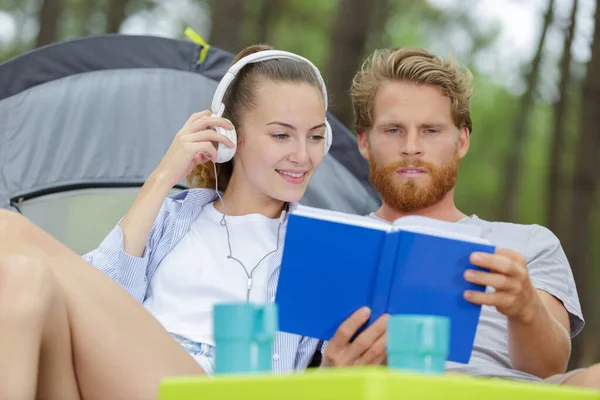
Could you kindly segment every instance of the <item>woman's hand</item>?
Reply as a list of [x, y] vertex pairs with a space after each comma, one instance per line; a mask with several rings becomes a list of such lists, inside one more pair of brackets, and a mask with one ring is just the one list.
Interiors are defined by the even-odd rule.
[[228, 120], [218, 117], [211, 117], [212, 113], [208, 110], [193, 114], [176, 135], [170, 147], [153, 173], [160, 177], [160, 181], [165, 183], [170, 188], [174, 186], [187, 176], [196, 165], [204, 163], [208, 161], [217, 159], [217, 153], [218, 143], [222, 143], [226, 146], [231, 148], [235, 146], [228, 138], [212, 129], [212, 127], [217, 126], [227, 129], [233, 129], [232, 124]]

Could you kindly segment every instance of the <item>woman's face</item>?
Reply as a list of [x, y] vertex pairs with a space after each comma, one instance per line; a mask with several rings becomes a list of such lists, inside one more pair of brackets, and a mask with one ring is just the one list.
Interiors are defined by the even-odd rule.
[[234, 178], [246, 193], [287, 202], [300, 201], [315, 170], [324, 158], [324, 144], [326, 111], [323, 96], [317, 87], [304, 83], [295, 83], [275, 82], [262, 79], [257, 84], [255, 107], [248, 111], [242, 116], [240, 126], [236, 128], [242, 138], [235, 157]]

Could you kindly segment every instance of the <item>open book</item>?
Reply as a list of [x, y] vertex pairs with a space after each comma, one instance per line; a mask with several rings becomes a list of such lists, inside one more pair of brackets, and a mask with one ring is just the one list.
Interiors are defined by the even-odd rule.
[[367, 305], [372, 311], [371, 317], [364, 329], [383, 314], [423, 314], [449, 316], [451, 320], [451, 331], [449, 360], [466, 364], [470, 358], [481, 307], [464, 300], [463, 293], [466, 289], [484, 291], [486, 287], [468, 283], [463, 276], [465, 269], [480, 269], [469, 262], [469, 255], [476, 251], [493, 253], [496, 249], [482, 237], [479, 227], [466, 224], [452, 223], [417, 216], [403, 217], [390, 224], [373, 218], [301, 206], [289, 216], [276, 300], [279, 311], [279, 330], [286, 332], [326, 340], [332, 338], [340, 324], [359, 308]]

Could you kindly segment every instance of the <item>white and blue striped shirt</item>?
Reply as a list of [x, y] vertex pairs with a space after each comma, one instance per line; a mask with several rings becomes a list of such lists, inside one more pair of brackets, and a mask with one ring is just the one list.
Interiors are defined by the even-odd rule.
[[[204, 205], [214, 202], [217, 198], [215, 191], [210, 189], [190, 189], [168, 197], [164, 201], [152, 228], [142, 257], [136, 257], [126, 253], [124, 249], [123, 233], [118, 223], [97, 248], [82, 257], [125, 288], [138, 302], [143, 303], [150, 281], [163, 259], [187, 233], [192, 223], [202, 211]], [[277, 332], [273, 349], [273, 372], [280, 373], [305, 370], [317, 348], [319, 340], [287, 333]], [[270, 302], [274, 299], [278, 281], [287, 221], [281, 227], [279, 249], [270, 260], [266, 299]], [[290, 212], [296, 208], [297, 204], [291, 203]]]

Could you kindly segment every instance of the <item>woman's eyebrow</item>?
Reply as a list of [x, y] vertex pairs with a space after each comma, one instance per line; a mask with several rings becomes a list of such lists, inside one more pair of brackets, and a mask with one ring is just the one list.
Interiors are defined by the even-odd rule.
[[280, 125], [287, 128], [295, 130], [296, 128], [290, 124], [279, 121], [273, 121], [266, 124], [267, 126], [270, 125]]
[[[278, 125], [294, 130], [296, 130], [296, 128], [292, 125], [284, 122], [278, 121], [273, 121], [266, 124], [267, 125]], [[314, 126], [309, 130], [313, 130], [324, 127], [325, 125], [325, 123], [321, 123], [319, 124]]]

